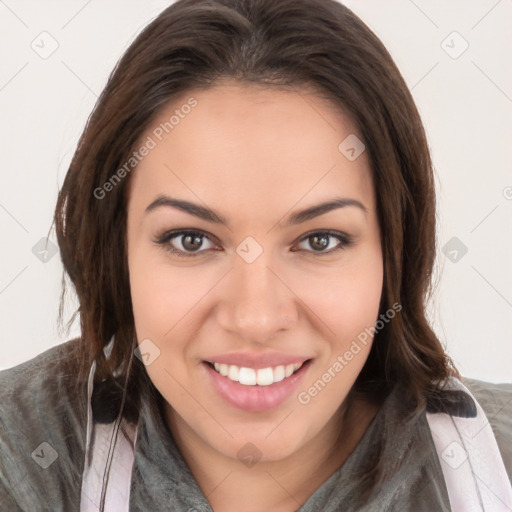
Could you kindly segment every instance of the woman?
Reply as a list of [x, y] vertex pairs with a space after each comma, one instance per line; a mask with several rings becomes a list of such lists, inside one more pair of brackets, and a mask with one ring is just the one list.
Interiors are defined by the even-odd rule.
[[512, 507], [511, 385], [495, 385], [461, 377], [424, 317], [435, 250], [435, 202], [431, 160], [420, 118], [401, 75], [377, 37], [345, 6], [330, 0], [291, 1], [249, 0], [196, 1], [180, 0], [161, 13], [135, 40], [115, 68], [82, 134], [57, 202], [55, 220], [62, 261], [79, 297], [82, 335], [1, 374], [0, 497], [5, 510], [174, 510], [193, 511], [478, 510], [503, 510]]

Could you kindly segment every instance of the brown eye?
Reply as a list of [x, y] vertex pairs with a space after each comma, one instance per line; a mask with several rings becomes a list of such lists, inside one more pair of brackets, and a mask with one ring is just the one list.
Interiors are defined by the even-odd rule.
[[348, 247], [354, 241], [347, 235], [340, 232], [329, 232], [319, 232], [311, 233], [302, 239], [300, 243], [308, 245], [302, 249], [315, 255], [321, 256], [325, 254], [329, 254], [340, 249]]
[[329, 244], [329, 235], [314, 235], [308, 238], [311, 247], [315, 250], [322, 250], [326, 248]]
[[196, 251], [201, 248], [200, 247], [202, 243], [203, 239], [203, 237], [202, 236], [190, 235], [182, 235], [181, 243], [185, 250], [190, 251]]
[[[195, 231], [185, 231], [166, 232], [154, 242], [163, 246], [168, 251], [179, 256], [188, 257], [192, 257], [204, 252], [208, 249], [210, 249], [215, 246], [207, 235], [201, 232]], [[209, 240], [211, 244], [209, 247], [204, 248], [204, 240]]]

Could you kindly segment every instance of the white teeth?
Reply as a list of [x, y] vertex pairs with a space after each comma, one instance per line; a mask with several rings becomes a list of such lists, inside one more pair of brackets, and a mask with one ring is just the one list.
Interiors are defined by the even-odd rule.
[[238, 367], [234, 365], [230, 365], [229, 368], [227, 377], [231, 380], [236, 381], [238, 381], [239, 373], [239, 367]]
[[258, 369], [256, 373], [256, 380], [258, 385], [260, 386], [264, 386], [271, 385], [274, 381], [273, 373], [272, 368], [265, 368], [263, 369]]
[[255, 369], [244, 367], [239, 367], [235, 365], [230, 365], [218, 363], [212, 363], [217, 372], [233, 381], [238, 382], [243, 385], [247, 385], [252, 386], [256, 385], [261, 386], [267, 386], [281, 381], [290, 376], [302, 366], [302, 363], [290, 364], [286, 366], [282, 365], [274, 367], [269, 367], [261, 369]]
[[256, 383], [256, 374], [255, 370], [250, 368], [243, 367], [239, 369], [238, 379], [239, 383], [243, 384], [244, 385], [255, 385]]
[[274, 370], [274, 382], [278, 382], [284, 379], [285, 377], [285, 367], [282, 365], [275, 367]]

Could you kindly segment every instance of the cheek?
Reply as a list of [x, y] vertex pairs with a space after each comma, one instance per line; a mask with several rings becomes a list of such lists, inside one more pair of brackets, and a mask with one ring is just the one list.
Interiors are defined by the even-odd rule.
[[161, 343], [165, 338], [171, 337], [183, 327], [188, 319], [200, 310], [199, 306], [205, 299], [219, 278], [219, 271], [214, 268], [200, 270], [193, 266], [176, 266], [169, 263], [165, 253], [153, 249], [136, 248], [129, 254], [130, 286], [136, 330], [138, 339], [149, 338]]
[[168, 304], [166, 299], [173, 295], [165, 293], [168, 288], [159, 268], [155, 263], [154, 257], [149, 250], [145, 249], [143, 244], [134, 243], [129, 247], [128, 258], [131, 296], [136, 329], [139, 340], [143, 338], [159, 338], [164, 330], [170, 329], [170, 325], [165, 326], [166, 312], [172, 311], [173, 304]]
[[331, 303], [339, 305], [338, 310], [339, 314], [336, 324], [342, 334], [344, 325], [354, 334], [354, 329], [360, 330], [374, 324], [378, 314], [382, 290], [383, 277], [382, 263], [380, 259], [374, 261], [370, 264], [365, 264], [362, 262], [352, 268], [335, 283], [334, 294]]
[[314, 371], [297, 395], [298, 402], [303, 405], [313, 404], [323, 421], [327, 421], [347, 395], [365, 363], [370, 352], [373, 338], [372, 333], [378, 316], [381, 296], [383, 276], [383, 267], [380, 251], [376, 251], [373, 257], [366, 260], [361, 259], [343, 268], [340, 272], [334, 273], [324, 283], [325, 294], [316, 293], [316, 300], [311, 296], [311, 307], [324, 323], [322, 331], [326, 336], [326, 342]]
[[383, 265], [380, 247], [373, 250], [351, 255], [342, 266], [327, 273], [305, 280], [307, 285], [302, 284], [300, 296], [304, 301], [318, 316], [323, 322], [322, 332], [327, 332], [332, 344], [342, 346], [367, 328], [373, 326], [378, 316], [383, 284]]
[[147, 366], [146, 370], [153, 383], [164, 395], [168, 401], [184, 400], [186, 404], [187, 397], [180, 386], [169, 375], [169, 371], [181, 382], [185, 382], [189, 378], [183, 360], [187, 358], [187, 340], [192, 335], [189, 330], [185, 336], [182, 330], [187, 324], [186, 320], [193, 314], [194, 306], [209, 288], [205, 282], [195, 279], [192, 268], [173, 268], [162, 260], [162, 256], [148, 251], [140, 250], [140, 252], [134, 252], [129, 259], [131, 293], [136, 334], [138, 341], [149, 339], [159, 348], [158, 356], [151, 365]]
[[172, 272], [170, 268], [164, 265], [151, 264], [148, 259], [138, 261], [134, 258], [133, 265], [130, 269], [130, 283], [134, 315], [138, 336], [161, 338], [189, 311], [199, 292], [197, 282], [193, 280], [191, 273], [186, 271]]

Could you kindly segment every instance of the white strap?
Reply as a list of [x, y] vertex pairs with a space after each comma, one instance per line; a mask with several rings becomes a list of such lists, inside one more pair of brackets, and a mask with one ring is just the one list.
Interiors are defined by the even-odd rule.
[[[80, 512], [100, 512], [100, 504], [104, 472], [107, 462], [111, 443], [114, 436], [115, 422], [108, 424], [93, 423], [91, 401], [96, 362], [93, 362], [89, 375], [88, 384], [88, 399], [87, 432], [84, 471], [82, 477]], [[105, 498], [104, 511], [124, 512], [129, 510], [129, 503], [131, 476], [134, 458], [134, 448], [137, 436], [137, 424], [129, 423], [122, 419], [113, 451], [111, 468]], [[105, 350], [107, 356], [113, 345], [113, 336]], [[88, 464], [93, 436], [94, 435], [91, 464]]]
[[474, 397], [459, 379], [452, 378], [446, 389], [460, 390], [468, 394], [475, 402], [477, 413], [475, 418], [465, 418], [442, 413], [425, 413], [428, 421], [446, 484], [451, 506], [452, 512], [512, 512], [512, 488], [495, 438], [490, 424], [483, 410]]

